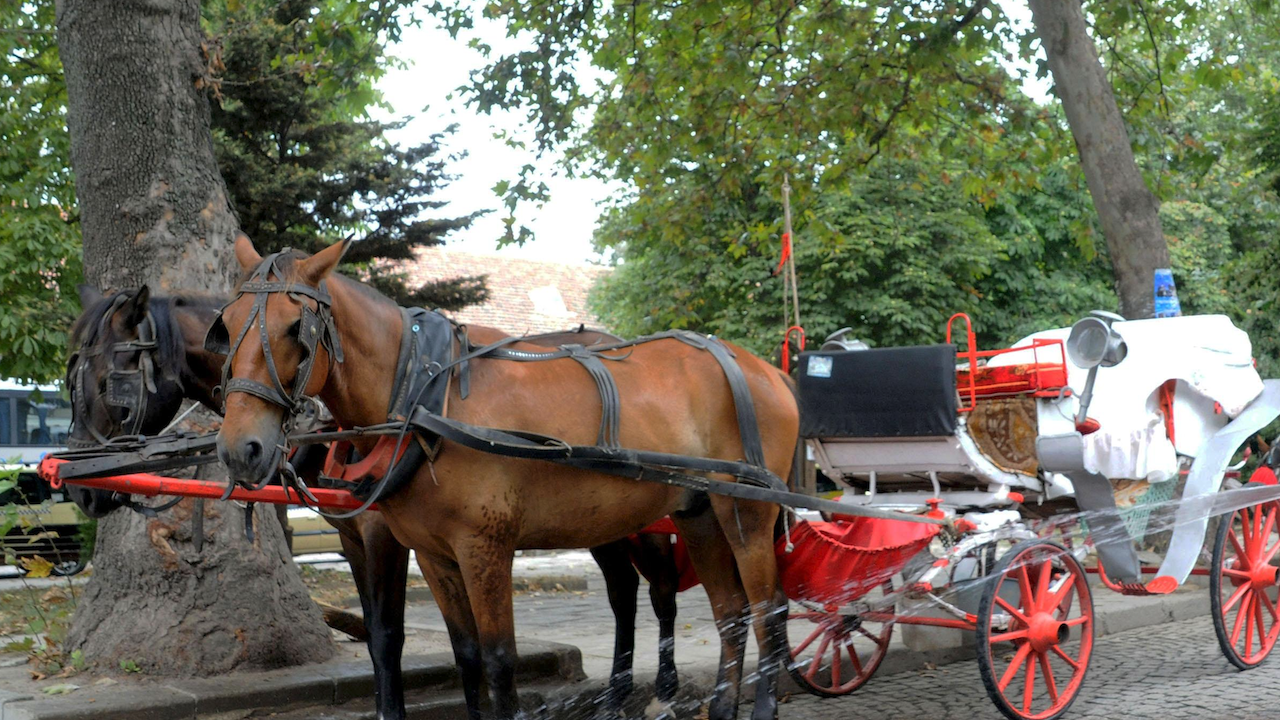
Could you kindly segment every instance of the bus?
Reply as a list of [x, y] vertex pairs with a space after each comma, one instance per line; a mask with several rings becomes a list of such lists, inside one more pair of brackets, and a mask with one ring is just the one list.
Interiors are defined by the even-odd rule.
[[73, 575], [83, 570], [89, 560], [83, 524], [88, 520], [64, 492], [54, 490], [35, 473], [38, 462], [47, 454], [65, 448], [71, 425], [71, 408], [57, 385], [33, 385], [0, 378], [0, 474], [17, 473], [17, 486], [0, 494], [0, 505], [5, 508], [5, 517], [14, 512], [18, 521], [0, 540], [0, 546], [5, 558], [18, 562], [38, 555], [53, 564], [52, 572], [57, 575]]

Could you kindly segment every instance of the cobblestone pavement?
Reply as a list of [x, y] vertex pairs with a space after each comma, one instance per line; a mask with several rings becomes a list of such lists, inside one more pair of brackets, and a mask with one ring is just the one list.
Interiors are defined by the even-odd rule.
[[[1092, 661], [1080, 695], [1064, 717], [1069, 718], [1126, 718], [1134, 720], [1175, 720], [1190, 719], [1273, 720], [1280, 717], [1280, 657], [1273, 657], [1257, 669], [1242, 673], [1229, 664], [1219, 651], [1210, 618], [1204, 617], [1103, 637], [1095, 643]], [[829, 700], [797, 695], [781, 707], [780, 720], [999, 720], [1003, 717], [987, 698], [975, 660], [929, 670], [876, 678], [849, 697]]]

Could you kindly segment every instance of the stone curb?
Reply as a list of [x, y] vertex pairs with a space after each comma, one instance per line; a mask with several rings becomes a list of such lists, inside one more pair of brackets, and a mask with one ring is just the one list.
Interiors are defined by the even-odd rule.
[[[95, 697], [96, 688], [88, 687], [69, 695], [41, 698], [10, 693], [0, 694], [0, 720], [181, 720], [262, 708], [334, 704], [373, 694], [373, 668], [366, 662], [331, 661], [309, 666], [257, 673], [235, 674], [223, 677], [166, 682], [136, 688], [136, 692], [112, 692]], [[575, 646], [521, 639], [518, 677], [524, 682], [548, 681], [575, 682], [584, 678], [581, 653]], [[405, 690], [437, 689], [448, 692], [458, 688], [457, 672], [450, 652], [403, 658]]]

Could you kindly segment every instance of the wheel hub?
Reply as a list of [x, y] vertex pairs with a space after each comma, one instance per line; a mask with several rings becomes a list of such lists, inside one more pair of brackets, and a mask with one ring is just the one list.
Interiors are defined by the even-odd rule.
[[1250, 581], [1254, 588], [1260, 590], [1276, 586], [1279, 573], [1276, 566], [1268, 564], [1263, 564], [1253, 568], [1250, 572]]
[[1070, 631], [1068, 626], [1047, 612], [1039, 612], [1029, 617], [1030, 625], [1028, 631], [1028, 639], [1034, 649], [1038, 652], [1043, 652], [1068, 640]]

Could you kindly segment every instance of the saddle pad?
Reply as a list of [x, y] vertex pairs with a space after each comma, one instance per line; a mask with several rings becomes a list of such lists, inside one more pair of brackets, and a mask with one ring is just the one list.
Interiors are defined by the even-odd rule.
[[454, 328], [450, 320], [438, 312], [417, 308], [401, 308], [404, 329], [388, 415], [389, 419], [402, 420], [410, 416], [413, 406], [420, 405], [436, 415], [442, 413], [449, 386], [449, 372], [440, 369], [451, 361], [454, 336]]
[[940, 345], [848, 351], [802, 353], [800, 357], [798, 384], [802, 436], [808, 438], [861, 438], [934, 437], [954, 434], [957, 422], [956, 359], [954, 346]]

